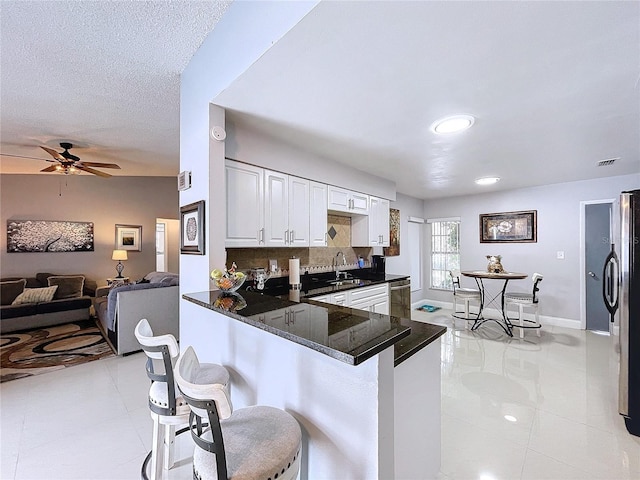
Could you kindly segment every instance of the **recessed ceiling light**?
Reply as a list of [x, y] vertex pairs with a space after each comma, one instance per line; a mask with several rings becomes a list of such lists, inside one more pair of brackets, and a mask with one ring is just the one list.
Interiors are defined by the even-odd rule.
[[504, 418], [508, 421], [513, 422], [517, 422], [517, 418], [511, 415], [504, 415]]
[[469, 115], [454, 115], [438, 120], [432, 124], [431, 129], [434, 133], [441, 134], [457, 133], [467, 129], [473, 125], [475, 120], [473, 116]]
[[496, 183], [501, 179], [498, 177], [483, 177], [475, 180], [475, 183], [479, 185], [491, 185]]

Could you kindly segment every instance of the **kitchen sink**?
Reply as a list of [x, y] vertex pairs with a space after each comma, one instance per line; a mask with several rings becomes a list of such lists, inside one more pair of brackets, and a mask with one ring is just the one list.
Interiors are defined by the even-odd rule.
[[356, 284], [360, 283], [360, 279], [341, 279], [328, 282], [331, 285], [339, 286], [342, 285]]

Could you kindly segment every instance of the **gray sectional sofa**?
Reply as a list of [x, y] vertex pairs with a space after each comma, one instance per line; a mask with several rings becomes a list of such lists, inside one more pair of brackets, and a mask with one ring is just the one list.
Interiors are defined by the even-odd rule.
[[[19, 276], [0, 279], [1, 304], [0, 309], [0, 332], [4, 334], [22, 330], [51, 326], [90, 318], [91, 296], [95, 294], [97, 286], [95, 281], [89, 280], [82, 274], [68, 275], [58, 275], [51, 273], [38, 273], [35, 277]], [[49, 301], [29, 303], [14, 304], [19, 295], [27, 289], [39, 289], [49, 287], [49, 277], [56, 278], [53, 282], [58, 284], [54, 297]], [[83, 281], [79, 284], [78, 277], [83, 277]]]
[[165, 272], [152, 272], [144, 277], [141, 282], [113, 287], [98, 287], [94, 301], [94, 309], [99, 321], [99, 326], [105, 333], [115, 352], [119, 355], [135, 352], [141, 349], [134, 334], [135, 327], [142, 318], [146, 318], [154, 331], [154, 335], [171, 334], [179, 339], [179, 278], [177, 274]]

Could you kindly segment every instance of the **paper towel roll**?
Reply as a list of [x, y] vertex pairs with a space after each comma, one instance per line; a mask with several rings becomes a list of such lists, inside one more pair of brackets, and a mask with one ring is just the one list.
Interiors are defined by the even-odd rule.
[[289, 285], [296, 285], [300, 284], [300, 263], [298, 258], [290, 258], [289, 261]]

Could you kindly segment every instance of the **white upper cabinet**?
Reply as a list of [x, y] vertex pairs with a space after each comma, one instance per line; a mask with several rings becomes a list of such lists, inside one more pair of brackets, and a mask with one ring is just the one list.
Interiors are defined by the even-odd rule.
[[389, 223], [389, 208], [390, 204], [389, 200], [371, 196], [369, 199], [369, 216], [352, 216], [351, 242], [352, 246], [356, 247], [377, 246], [389, 246], [389, 232], [390, 228]]
[[327, 246], [327, 185], [316, 182], [310, 182], [310, 228], [309, 245], [313, 247], [322, 247]]
[[[310, 183], [308, 180], [292, 176], [288, 176], [289, 191], [288, 216], [289, 241], [288, 246], [302, 247], [310, 245]], [[324, 220], [326, 226], [326, 214]]]
[[370, 199], [369, 226], [369, 246], [390, 246], [390, 241], [389, 208], [390, 204], [389, 200], [371, 196]]
[[226, 238], [225, 245], [233, 247], [255, 247], [264, 245], [263, 173], [263, 169], [242, 163], [227, 160], [225, 169], [226, 193]]
[[265, 234], [265, 246], [280, 247], [288, 246], [289, 241], [288, 198], [288, 175], [268, 170], [264, 170], [264, 176], [265, 188], [264, 188]]
[[265, 186], [265, 245], [270, 247], [309, 246], [309, 218], [310, 212], [309, 181], [304, 179], [268, 170], [264, 170]]
[[328, 209], [341, 212], [352, 213], [363, 215], [367, 215], [369, 208], [369, 197], [368, 195], [329, 185], [328, 188]]

